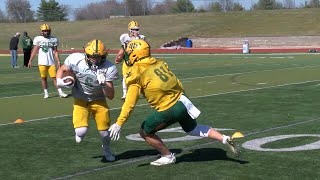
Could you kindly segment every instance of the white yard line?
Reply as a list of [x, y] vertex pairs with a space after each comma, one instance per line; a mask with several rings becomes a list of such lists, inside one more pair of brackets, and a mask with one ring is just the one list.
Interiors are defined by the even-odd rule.
[[[229, 94], [244, 92], [259, 90], [263, 89], [267, 89], [280, 87], [294, 85], [303, 84], [307, 83], [316, 82], [320, 81], [320, 80], [316, 80], [312, 81], [306, 81], [294, 83], [290, 83], [286, 84], [272, 86], [266, 87], [255, 88], [243, 90], [235, 91], [226, 92], [222, 93], [209, 94], [209, 95], [198, 96], [190, 97], [190, 99], [195, 99], [199, 98], [215, 96]], [[25, 123], [39, 121], [53, 119], [63, 117], [71, 116], [71, 114], [67, 115], [64, 115], [56, 116], [41, 118], [37, 119], [25, 120]], [[3, 124], [0, 124], [0, 126], [4, 126], [13, 124], [15, 123], [7, 123]], [[121, 109], [121, 107], [116, 107], [109, 110], [116, 110]], [[149, 104], [141, 104], [139, 105], [135, 105], [138, 106], [145, 106]]]
[[[158, 156], [159, 155], [151, 155], [149, 156], [145, 156], [137, 158], [130, 159], [125, 161], [121, 163], [115, 163], [111, 165], [107, 165], [87, 170], [85, 170], [74, 173], [67, 175], [54, 178], [51, 179], [53, 180], [57, 180], [73, 178], [77, 176], [80, 176], [86, 174], [93, 173], [98, 171], [111, 169], [118, 168], [122, 168], [138, 162], [147, 160], [152, 159]], [[282, 129], [290, 127], [308, 123], [318, 121], [320, 120], [320, 118], [314, 118], [316, 119], [302, 120], [298, 122], [293, 123], [275, 127], [264, 129], [249, 133], [246, 133], [246, 137], [254, 135], [261, 134], [266, 132], [270, 132], [275, 130]], [[192, 150], [207, 146], [219, 142], [213, 140], [213, 141], [206, 143], [204, 143], [182, 149], [182, 152], [180, 152], [180, 153]]]
[[[319, 65], [315, 66], [316, 65], [312, 66], [296, 67], [288, 68], [274, 69], [266, 70], [256, 71], [252, 71], [240, 73], [222, 74], [215, 75], [211, 76], [206, 76], [196, 77], [180, 79], [184, 83], [189, 82], [193, 82], [187, 80], [197, 79], [201, 79], [215, 77], [222, 77], [227, 76], [240, 75], [254, 73], [261, 72], [265, 72], [279, 70], [283, 70], [298, 69], [305, 68], [316, 67], [320, 67], [320, 65], [318, 66]], [[15, 96], [1, 97], [0, 100], [3, 99], [7, 99], [20, 97], [35, 96], [42, 95], [43, 93], [39, 94], [31, 94], [27, 95]], [[116, 85], [118, 86], [113, 86], [115, 87], [122, 86], [120, 85]]]

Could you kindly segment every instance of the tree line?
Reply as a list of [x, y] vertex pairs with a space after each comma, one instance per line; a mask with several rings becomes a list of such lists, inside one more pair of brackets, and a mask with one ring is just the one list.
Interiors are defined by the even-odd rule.
[[[195, 7], [191, 0], [164, 0], [159, 3], [152, 2], [152, 0], [124, 0], [120, 2], [116, 0], [107, 0], [95, 3], [90, 3], [84, 7], [75, 9], [72, 9], [69, 5], [61, 4], [55, 0], [41, 0], [41, 1], [36, 11], [32, 10], [29, 0], [6, 0], [6, 10], [4, 11], [0, 9], [0, 22], [18, 22], [16, 23], [42, 21], [46, 22], [55, 21], [68, 21], [72, 15], [73, 20], [83, 20], [102, 19], [109, 18], [113, 16], [141, 16], [146, 15], [169, 14], [191, 12], [218, 12], [239, 11], [243, 11], [247, 10], [237, 1], [231, 0], [217, 0], [207, 1], [207, 5], [196, 8]], [[282, 3], [275, 0], [258, 0], [258, 2], [252, 5], [251, 10], [264, 10], [282, 9], [295, 8], [295, 0], [283, 0]], [[300, 8], [320, 8], [320, 0], [309, 0], [300, 6]]]

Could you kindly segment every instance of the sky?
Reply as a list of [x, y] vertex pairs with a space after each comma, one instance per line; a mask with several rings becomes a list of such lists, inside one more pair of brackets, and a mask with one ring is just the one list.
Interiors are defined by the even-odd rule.
[[[103, 1], [101, 0], [55, 0], [61, 4], [70, 5], [71, 8], [80, 8], [90, 3], [99, 2]], [[42, 0], [29, 0], [30, 4], [31, 4], [32, 10], [36, 10], [38, 8], [41, 1]], [[0, 7], [3, 11], [5, 9], [5, 5], [7, 1], [8, 0], [0, 0]]]
[[[105, 0], [55, 0], [61, 4], [69, 5], [72, 8], [80, 8], [85, 6], [90, 3], [92, 3], [104, 1]], [[251, 9], [249, 8], [259, 0], [234, 0], [234, 2], [238, 2], [246, 9]], [[215, 2], [220, 0], [191, 0], [196, 7], [201, 6], [205, 6], [211, 2]], [[41, 1], [42, 0], [29, 0], [30, 4], [31, 4], [32, 10], [37, 10], [38, 7]], [[5, 10], [5, 5], [7, 0], [0, 0], [0, 9]], [[298, 6], [303, 2], [306, 0], [293, 0], [294, 1], [296, 6]], [[162, 2], [164, 0], [151, 0], [151, 2], [158, 3]], [[278, 0], [276, 1], [282, 2], [285, 0]]]

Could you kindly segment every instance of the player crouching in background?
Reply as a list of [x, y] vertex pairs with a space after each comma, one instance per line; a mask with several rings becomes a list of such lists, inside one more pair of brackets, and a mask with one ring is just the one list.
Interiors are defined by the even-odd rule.
[[[72, 88], [72, 96], [74, 97], [73, 112], [73, 123], [75, 130], [75, 139], [77, 143], [81, 142], [85, 136], [89, 126], [89, 119], [91, 113], [97, 124], [97, 129], [101, 135], [102, 143], [102, 148], [106, 161], [114, 161], [115, 157], [111, 151], [109, 146], [110, 142], [110, 137], [108, 131], [107, 131], [110, 126], [109, 108], [106, 101], [106, 97], [111, 101], [114, 97], [114, 90], [113, 81], [118, 79], [118, 71], [115, 65], [106, 59], [107, 53], [103, 41], [94, 39], [88, 43], [85, 48], [85, 53], [74, 53], [68, 56], [61, 67], [58, 69], [57, 76], [57, 83], [59, 87], [65, 87]], [[66, 75], [72, 74], [73, 72], [76, 79], [70, 81]]]

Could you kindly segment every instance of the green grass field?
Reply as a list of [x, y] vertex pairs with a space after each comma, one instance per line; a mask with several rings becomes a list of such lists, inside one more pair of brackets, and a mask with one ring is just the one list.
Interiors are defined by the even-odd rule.
[[[72, 104], [72, 98], [63, 99], [58, 97], [50, 80], [49, 89], [51, 98], [43, 99], [37, 68], [10, 69], [9, 57], [0, 57], [0, 118], [0, 140], [1, 144], [0, 153], [0, 179], [145, 179], [255, 179], [300, 179], [319, 179], [320, 134], [319, 130], [320, 116], [319, 110], [320, 102], [320, 54], [314, 54], [254, 54], [244, 55], [240, 54], [182, 55], [154, 55], [166, 59], [172, 70], [183, 83], [187, 93], [192, 99], [193, 103], [203, 112], [198, 119], [198, 124], [208, 124], [226, 134], [231, 134], [236, 131], [240, 131], [247, 136], [237, 141], [243, 146], [241, 157], [235, 158], [222, 143], [206, 139], [200, 139], [187, 141], [166, 142], [167, 146], [177, 154], [177, 164], [164, 167], [153, 167], [148, 164], [157, 158], [157, 152], [142, 141], [128, 139], [139, 131], [140, 124], [151, 109], [146, 104], [145, 99], [141, 99], [130, 119], [123, 127], [120, 140], [112, 143], [112, 148], [117, 157], [117, 161], [110, 163], [101, 163], [102, 155], [99, 135], [95, 128], [95, 123], [91, 121], [89, 132], [83, 143], [77, 144], [74, 139], [74, 131], [71, 120]], [[121, 81], [116, 80], [116, 96], [114, 100], [108, 102], [111, 109], [112, 122], [114, 122], [119, 113], [122, 102], [120, 98], [122, 94]], [[184, 133], [179, 132], [178, 124], [169, 128], [170, 132], [159, 132], [160, 136], [169, 141], [173, 138], [184, 137]], [[19, 118], [23, 118], [26, 122], [22, 124], [12, 123]], [[279, 140], [275, 138], [281, 136]]]

